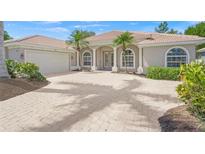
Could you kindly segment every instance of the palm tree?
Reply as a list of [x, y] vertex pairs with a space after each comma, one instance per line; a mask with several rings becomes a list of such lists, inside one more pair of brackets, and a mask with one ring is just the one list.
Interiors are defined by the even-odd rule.
[[[120, 45], [122, 46], [124, 61], [126, 60], [125, 57], [126, 54], [127, 56], [127, 50], [126, 50], [128, 46], [134, 42], [134, 36], [133, 38], [132, 33], [128, 32], [125, 32], [123, 33], [113, 40], [114, 45], [116, 46]], [[125, 61], [126, 71], [127, 73], [127, 64]]]
[[7, 71], [6, 68], [4, 61], [4, 45], [3, 47], [4, 40], [4, 36], [3, 23], [4, 22], [0, 21], [0, 77], [8, 77], [9, 76]]
[[[86, 47], [88, 47], [89, 42], [85, 40], [87, 39], [86, 38], [90, 36], [95, 35], [95, 33], [94, 32], [90, 32], [81, 30], [74, 30], [71, 34], [68, 41], [65, 41], [70, 45], [72, 45], [74, 49], [76, 49], [79, 53], [80, 55], [81, 50]], [[80, 61], [79, 58], [78, 60]]]
[[66, 42], [69, 44], [73, 46], [76, 50], [80, 52], [82, 49], [83, 48], [88, 46], [89, 42], [85, 40], [88, 36], [89, 37], [85, 31], [81, 30], [74, 30], [71, 34], [68, 41]]

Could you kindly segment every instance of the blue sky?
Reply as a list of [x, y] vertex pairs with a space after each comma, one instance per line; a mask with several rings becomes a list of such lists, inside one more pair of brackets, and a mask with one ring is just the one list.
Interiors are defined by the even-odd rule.
[[[109, 31], [114, 30], [131, 30], [138, 31], [153, 32], [155, 27], [159, 25], [160, 21], [6, 21], [4, 22], [5, 30], [14, 38], [19, 38], [31, 35], [39, 34], [48, 36], [64, 40], [66, 40], [69, 36], [72, 31], [76, 29], [80, 29], [92, 31], [96, 32], [96, 34], [98, 34]], [[196, 22], [192, 21], [169, 21], [168, 24], [169, 24], [169, 28], [173, 28], [181, 32], [185, 32], [183, 31], [189, 26], [196, 24]]]

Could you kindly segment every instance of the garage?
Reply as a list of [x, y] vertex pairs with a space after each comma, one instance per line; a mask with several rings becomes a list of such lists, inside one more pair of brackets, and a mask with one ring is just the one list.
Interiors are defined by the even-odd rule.
[[39, 65], [40, 71], [41, 73], [45, 74], [60, 73], [69, 71], [69, 55], [68, 53], [58, 52], [47, 51], [31, 50], [26, 50], [25, 53], [25, 60], [26, 62], [30, 62], [35, 63], [38, 67]]
[[30, 62], [35, 64], [40, 68], [40, 72], [45, 75], [53, 74], [58, 73], [64, 73], [69, 71], [70, 70], [69, 57], [69, 52], [73, 52], [67, 50], [68, 48], [65, 42], [65, 41], [39, 35], [35, 35], [35, 36], [26, 37], [21, 39], [13, 40], [12, 40], [5, 42], [5, 55], [7, 59], [12, 59], [21, 62]]

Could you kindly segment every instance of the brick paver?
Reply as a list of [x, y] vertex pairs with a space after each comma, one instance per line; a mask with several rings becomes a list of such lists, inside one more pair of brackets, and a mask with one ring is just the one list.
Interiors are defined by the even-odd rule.
[[160, 81], [147, 79], [133, 75], [112, 73], [108, 72], [76, 72], [68, 74], [49, 78], [51, 84], [38, 90], [27, 93], [10, 99], [5, 101], [0, 101], [0, 131], [160, 131], [160, 127], [158, 121], [158, 119], [165, 111], [180, 104], [176, 97], [175, 89], [179, 82], [171, 81]]

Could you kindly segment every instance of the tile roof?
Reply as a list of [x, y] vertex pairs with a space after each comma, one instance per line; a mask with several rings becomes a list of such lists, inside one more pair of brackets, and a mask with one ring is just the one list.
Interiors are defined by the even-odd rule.
[[38, 35], [35, 35], [31, 36], [25, 37], [21, 39], [16, 39], [5, 41], [5, 44], [14, 43], [22, 43], [40, 45], [52, 47], [57, 48], [66, 48], [66, 44], [65, 41], [53, 38], [51, 38], [46, 36]]
[[[201, 37], [190, 35], [171, 34], [158, 33], [150, 32], [142, 32], [130, 31], [134, 37], [135, 41], [135, 43], [143, 45], [148, 44], [166, 43], [177, 42], [194, 41], [198, 41], [202, 40], [205, 41], [205, 37]], [[110, 31], [112, 32], [108, 32], [94, 36], [87, 38], [87, 40], [91, 43], [106, 41], [111, 41], [111, 42], [118, 36], [124, 32], [122, 31]]]

